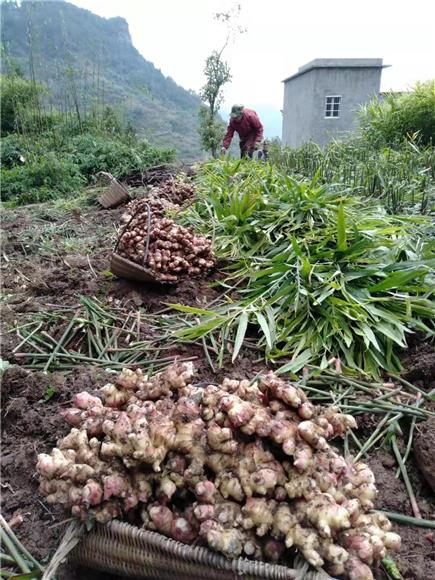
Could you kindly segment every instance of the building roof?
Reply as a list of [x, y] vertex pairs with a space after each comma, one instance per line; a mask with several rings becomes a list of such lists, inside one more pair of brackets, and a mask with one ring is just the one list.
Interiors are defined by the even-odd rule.
[[299, 68], [297, 73], [286, 78], [281, 82], [286, 82], [310, 71], [315, 69], [330, 68], [385, 68], [391, 65], [383, 65], [383, 58], [367, 58], [363, 59], [359, 58], [331, 58], [329, 59], [315, 59], [304, 65]]

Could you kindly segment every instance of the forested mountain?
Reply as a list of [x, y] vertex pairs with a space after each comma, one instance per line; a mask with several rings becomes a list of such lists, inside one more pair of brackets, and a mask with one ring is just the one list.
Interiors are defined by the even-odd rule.
[[201, 156], [200, 140], [197, 131], [197, 114], [201, 101], [197, 95], [180, 87], [169, 77], [165, 77], [153, 64], [142, 57], [132, 44], [127, 22], [121, 17], [106, 19], [66, 2], [48, 0], [43, 2], [25, 1], [19, 4], [11, 1], [1, 3], [1, 34], [4, 70], [13, 62], [18, 64], [23, 73], [46, 86], [53, 105], [62, 109], [88, 108], [94, 104], [109, 104], [119, 108], [132, 123], [139, 135], [146, 137], [153, 143], [174, 146], [182, 159], [191, 160]]

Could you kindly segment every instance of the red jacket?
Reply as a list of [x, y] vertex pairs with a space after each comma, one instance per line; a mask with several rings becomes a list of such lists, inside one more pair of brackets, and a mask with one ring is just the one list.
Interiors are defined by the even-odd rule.
[[239, 121], [235, 118], [231, 118], [223, 142], [223, 146], [226, 150], [230, 145], [234, 132], [237, 132], [240, 138], [240, 147], [243, 149], [249, 149], [256, 143], [262, 141], [263, 137], [263, 127], [257, 114], [254, 110], [244, 108], [242, 117]]

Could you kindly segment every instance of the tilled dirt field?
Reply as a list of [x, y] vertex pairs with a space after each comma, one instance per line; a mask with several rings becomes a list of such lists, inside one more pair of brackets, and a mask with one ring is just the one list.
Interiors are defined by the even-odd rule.
[[[165, 301], [196, 305], [216, 296], [216, 291], [208, 287], [209, 280], [187, 280], [175, 287], [166, 289], [114, 279], [109, 275], [110, 255], [116, 235], [116, 228], [122, 210], [101, 210], [88, 208], [64, 212], [41, 207], [8, 211], [3, 222], [3, 241], [2, 358], [12, 364], [16, 362], [13, 351], [20, 339], [8, 330], [15, 325], [31, 320], [35, 313], [74, 306], [80, 294], [105, 300], [122, 299], [151, 312], [158, 310]], [[103, 369], [81, 366], [66, 375], [60, 372], [44, 373], [13, 366], [4, 372], [2, 390], [2, 448], [1, 469], [2, 513], [7, 520], [20, 513], [25, 521], [14, 531], [26, 546], [39, 560], [46, 561], [56, 548], [63, 533], [69, 516], [60, 510], [46, 504], [39, 493], [35, 466], [37, 453], [48, 451], [70, 429], [59, 414], [76, 392], [95, 389], [108, 381], [107, 374]], [[435, 577], [435, 533], [428, 529], [395, 525], [403, 540], [402, 549], [396, 560], [404, 578], [428, 580]], [[407, 515], [413, 515], [404, 483], [395, 477], [397, 466], [394, 457], [383, 448], [373, 453], [369, 462], [376, 476], [379, 490], [378, 507]], [[404, 367], [403, 376], [426, 390], [435, 388], [435, 350], [433, 346], [416, 341], [402, 356]], [[422, 517], [435, 520], [435, 498], [411, 456], [408, 468]], [[244, 357], [234, 365], [227, 364], [218, 374], [242, 378], [252, 377], [263, 367]], [[203, 349], [195, 346], [183, 346], [177, 354], [197, 357], [200, 381], [212, 378], [211, 370], [203, 358]], [[61, 576], [66, 579], [110, 578], [105, 574], [65, 567]], [[369, 430], [374, 427], [369, 416], [361, 419], [361, 428]], [[432, 426], [424, 436], [435, 437]]]

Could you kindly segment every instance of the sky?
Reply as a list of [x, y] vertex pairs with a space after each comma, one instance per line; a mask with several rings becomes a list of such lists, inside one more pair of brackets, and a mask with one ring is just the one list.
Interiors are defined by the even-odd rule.
[[216, 12], [225, 12], [239, 4], [241, 8], [238, 23], [247, 31], [236, 35], [224, 51], [223, 57], [229, 64], [232, 75], [232, 82], [224, 87], [223, 113], [227, 112], [232, 103], [241, 103], [260, 112], [267, 110], [280, 116], [283, 98], [283, 79], [297, 72], [299, 67], [316, 58], [381, 58], [392, 67], [382, 70], [381, 91], [409, 89], [417, 81], [435, 78], [435, 0], [171, 0], [70, 0], [74, 4], [104, 17], [122, 16], [128, 23], [133, 44], [146, 59], [184, 88], [198, 92], [205, 81], [203, 71], [206, 57], [213, 51], [223, 46], [227, 33], [227, 28], [213, 17]]

